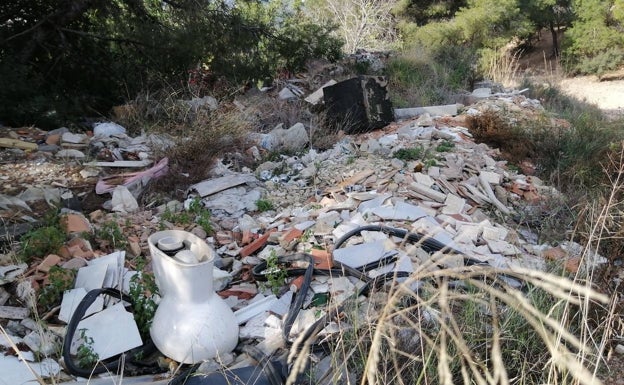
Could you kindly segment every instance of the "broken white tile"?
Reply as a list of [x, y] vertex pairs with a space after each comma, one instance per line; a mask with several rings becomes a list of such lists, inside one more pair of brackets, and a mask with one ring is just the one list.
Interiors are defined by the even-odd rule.
[[375, 242], [340, 248], [333, 251], [334, 260], [354, 268], [358, 268], [365, 265], [379, 260], [385, 252], [384, 241], [377, 241]]
[[482, 233], [483, 224], [475, 223], [457, 222], [456, 228], [457, 234], [454, 238], [455, 241], [462, 243], [474, 243]]
[[429, 175], [424, 174], [420, 172], [417, 172], [413, 174], [413, 176], [414, 180], [418, 183], [419, 183], [428, 187], [431, 187], [435, 182], [433, 178]]
[[291, 331], [291, 335], [295, 336], [299, 334], [304, 331], [313, 324], [316, 320], [324, 315], [324, 311], [317, 309], [306, 309], [300, 311], [295, 320], [292, 327]]
[[104, 282], [107, 272], [108, 267], [103, 264], [96, 264], [83, 267], [78, 270], [74, 287], [77, 288], [84, 288], [87, 292], [95, 289], [99, 289], [103, 287]]
[[[92, 349], [98, 356], [101, 361], [116, 355], [130, 350], [143, 344], [135, 321], [132, 314], [125, 310], [122, 303], [118, 303], [110, 307], [81, 321], [78, 325], [76, 330], [85, 329], [85, 335], [93, 340]], [[74, 348], [78, 349], [80, 338], [77, 332], [72, 343]]]
[[42, 356], [46, 357], [51, 355], [57, 351], [60, 347], [60, 343], [55, 335], [48, 331], [38, 330], [32, 331], [23, 338], [23, 341], [28, 347], [32, 352], [38, 353]]
[[326, 281], [322, 282], [315, 278], [311, 283], [310, 287], [315, 294], [321, 293], [325, 293], [329, 292], [329, 283]]
[[332, 304], [336, 305], [340, 304], [350, 297], [355, 293], [356, 289], [355, 285], [346, 277], [331, 277], [328, 282], [330, 287], [331, 299]]
[[240, 325], [259, 315], [264, 313], [272, 308], [273, 304], [277, 301], [277, 297], [274, 295], [270, 295], [254, 302], [250, 301], [250, 303], [245, 307], [238, 310], [234, 313], [238, 323]]
[[385, 220], [409, 220], [414, 221], [418, 219], [428, 215], [426, 211], [421, 208], [421, 207], [403, 202], [398, 202], [393, 206], [381, 206], [373, 209], [371, 212], [375, 215]]
[[487, 240], [503, 240], [506, 238], [508, 234], [508, 230], [502, 227], [496, 226], [497, 227], [491, 226], [484, 226], [483, 229], [483, 238]]
[[414, 268], [411, 259], [407, 254], [402, 253], [395, 262], [375, 269], [368, 272], [369, 277], [374, 278], [380, 275], [392, 272], [406, 272], [410, 273], [414, 271]]
[[357, 212], [363, 214], [374, 209], [382, 206], [387, 199], [391, 197], [391, 194], [381, 194], [376, 198], [360, 203], [360, 204], [357, 209]]
[[498, 173], [490, 171], [480, 171], [479, 175], [485, 178], [486, 181], [491, 184], [496, 185], [500, 184], [501, 182], [501, 175]]
[[7, 385], [19, 384], [22, 385], [35, 385], [39, 384], [36, 375], [47, 378], [57, 376], [60, 372], [61, 369], [58, 363], [52, 359], [47, 358], [38, 363], [29, 363], [28, 366], [17, 357], [0, 355], [0, 373], [2, 373], [0, 380], [0, 384]]
[[520, 254], [520, 250], [513, 245], [505, 241], [499, 240], [487, 240], [487, 244], [489, 248], [492, 253], [498, 253], [504, 255], [515, 255]]
[[282, 316], [286, 314], [290, 309], [291, 304], [293, 296], [293, 291], [289, 290], [276, 301], [275, 300], [269, 310], [273, 313]]
[[[85, 288], [77, 288], [75, 289], [69, 290], [64, 293], [58, 318], [64, 322], [69, 323], [74, 312], [83, 298], [88, 294]], [[104, 301], [102, 297], [100, 296], [91, 304], [85, 313], [85, 317], [100, 311], [103, 309]]]
[[424, 217], [418, 220], [412, 224], [412, 228], [414, 232], [426, 235], [438, 241], [447, 247], [453, 248], [457, 248], [457, 244], [453, 240], [453, 239], [440, 225], [434, 218], [427, 216], [429, 217]]
[[442, 209], [442, 213], [447, 214], [456, 214], [462, 212], [465, 205], [465, 199], [458, 197], [453, 194], [447, 194], [444, 204], [445, 205]]
[[117, 287], [120, 282], [120, 278], [122, 277], [125, 258], [125, 251], [116, 251], [112, 253], [89, 261], [88, 260], [88, 265], [98, 265], [102, 264], [107, 266], [107, 271], [105, 279], [102, 287]]
[[243, 339], [260, 338], [264, 338], [267, 327], [265, 325], [266, 320], [270, 315], [268, 311], [257, 314], [248, 320], [244, 326], [239, 329], [239, 337]]
[[308, 220], [310, 221], [306, 221], [295, 224], [294, 227], [299, 230], [304, 231], [311, 227], [315, 225], [316, 222], [314, 221]]

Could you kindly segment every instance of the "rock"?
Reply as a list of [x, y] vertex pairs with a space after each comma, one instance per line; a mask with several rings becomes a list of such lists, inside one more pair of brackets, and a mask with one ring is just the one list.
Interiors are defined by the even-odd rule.
[[20, 320], [28, 317], [30, 313], [29, 309], [21, 307], [9, 306], [0, 306], [0, 319], [15, 319]]
[[26, 335], [23, 339], [24, 343], [34, 352], [46, 357], [50, 356], [56, 352], [60, 347], [60, 343], [55, 335], [49, 332], [39, 330], [35, 330]]
[[214, 97], [210, 96], [205, 96], [201, 98], [195, 97], [190, 100], [184, 101], [192, 110], [192, 111], [196, 113], [202, 109], [206, 109], [212, 111], [216, 110], [218, 107], [218, 101]]
[[69, 159], [84, 159], [86, 155], [82, 152], [78, 150], [74, 149], [64, 149], [59, 151], [54, 155], [58, 158]]
[[110, 137], [116, 135], [127, 135], [126, 129], [122, 126], [113, 122], [106, 122], [104, 123], [98, 123], [94, 125], [93, 132], [95, 137], [99, 137], [101, 136], [106, 137]]

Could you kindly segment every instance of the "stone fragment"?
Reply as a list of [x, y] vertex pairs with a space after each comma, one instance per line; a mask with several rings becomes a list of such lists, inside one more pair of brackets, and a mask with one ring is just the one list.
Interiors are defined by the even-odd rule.
[[55, 335], [47, 331], [38, 330], [34, 330], [28, 334], [23, 338], [23, 342], [29, 347], [32, 352], [38, 353], [42, 356], [49, 356], [58, 351], [60, 347], [60, 343]]
[[56, 159], [57, 158], [74, 159], [84, 159], [86, 155], [82, 152], [78, 150], [74, 149], [64, 149], [59, 151], [55, 154]]

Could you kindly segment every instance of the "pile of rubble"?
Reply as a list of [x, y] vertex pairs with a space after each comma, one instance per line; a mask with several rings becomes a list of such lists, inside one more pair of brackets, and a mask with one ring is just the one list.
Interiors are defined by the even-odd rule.
[[[45, 176], [17, 195], [13, 181], [6, 181], [0, 208], [28, 222], [31, 195], [52, 203], [71, 197], [71, 189], [100, 174], [91, 170], [100, 167], [148, 167], [138, 172], [99, 180], [98, 191], [113, 194], [108, 213], [105, 208], [85, 215], [65, 209], [62, 215], [69, 242], [56, 254], [49, 255], [29, 266], [4, 256], [0, 264], [0, 348], [13, 355], [0, 357], [0, 373], [11, 373], [9, 383], [23, 383], [33, 376], [18, 359], [26, 360], [38, 375], [64, 381], [72, 380], [54, 359], [78, 303], [91, 290], [110, 286], [129, 293], [132, 277], [140, 274], [126, 258], [150, 255], [149, 236], [157, 231], [172, 229], [189, 231], [204, 240], [215, 250], [214, 271], [215, 289], [234, 312], [240, 327], [239, 346], [254, 346], [268, 356], [277, 356], [287, 348], [284, 337], [284, 318], [302, 285], [303, 277], [283, 276], [268, 280], [269, 264], [276, 264], [280, 257], [304, 253], [312, 255], [316, 269], [329, 269], [335, 264], [362, 272], [362, 277], [315, 275], [287, 338], [293, 340], [333, 307], [338, 306], [362, 288], [366, 280], [391, 272], [408, 274], [423, 268], [434, 269], [466, 263], [462, 255], [496, 267], [544, 269], [546, 259], [560, 259], [571, 273], [579, 270], [581, 261], [592, 264], [604, 262], [600, 257], [580, 259], [581, 246], [567, 241], [555, 248], [537, 243], [538, 237], [529, 229], [505, 224], [535, 202], [559, 193], [533, 176], [526, 176], [508, 168], [496, 149], [474, 142], [466, 126], [467, 117], [495, 107], [517, 112], [541, 110], [539, 103], [517, 92], [483, 95], [481, 90], [475, 94], [479, 102], [467, 108], [455, 105], [395, 112], [405, 119], [373, 132], [343, 137], [332, 149], [321, 153], [312, 149], [236, 172], [220, 162], [213, 170], [216, 177], [189, 187], [186, 202], [171, 202], [154, 209], [140, 208], [133, 199], [151, 178], [166, 174], [166, 161], [154, 162], [154, 146], [169, 145], [163, 137], [129, 137], [117, 125], [96, 126], [92, 137], [61, 130], [48, 133], [41, 151], [54, 151], [56, 158], [84, 159], [86, 150], [99, 161], [72, 165], [82, 180], [59, 182]], [[143, 345], [136, 323], [119, 302], [100, 299], [85, 312], [91, 316], [80, 323], [100, 359], [105, 359]], [[48, 275], [53, 265], [77, 271], [71, 290], [64, 292], [61, 304], [45, 315], [33, 313], [33, 299], [42, 286], [50, 284]], [[422, 235], [455, 252], [457, 257], [431, 262], [432, 253], [420, 244], [407, 244], [393, 233], [371, 230], [371, 225], [403, 230]], [[272, 150], [277, 142], [302, 148], [303, 125], [254, 137], [257, 144], [249, 153]], [[197, 201], [211, 212], [212, 234], [197, 224], [171, 223], [165, 213], [181, 212]], [[123, 232], [125, 250], [114, 250], [120, 244], [109, 244], [109, 248], [94, 249], [87, 235], [112, 222]], [[208, 372], [224, 366], [231, 370], [251, 365], [253, 361], [246, 353], [229, 353], [203, 363], [199, 371]], [[325, 378], [329, 357], [319, 356], [313, 358], [315, 378]], [[30, 143], [23, 137], [12, 138], [12, 148]], [[48, 165], [47, 156], [32, 155], [32, 161]], [[337, 324], [328, 324], [324, 333], [337, 333]], [[335, 248], [337, 240], [349, 236], [343, 247]], [[146, 377], [143, 383], [155, 383], [159, 377]], [[81, 337], [77, 335], [72, 349], [78, 349]]]

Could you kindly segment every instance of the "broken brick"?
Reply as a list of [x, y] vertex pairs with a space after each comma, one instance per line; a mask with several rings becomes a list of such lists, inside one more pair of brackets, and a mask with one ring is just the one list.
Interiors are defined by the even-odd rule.
[[312, 249], [309, 253], [313, 256], [316, 269], [323, 269], [327, 270], [332, 268], [334, 264], [332, 254], [326, 250], [322, 249]]
[[55, 254], [49, 254], [37, 267], [37, 271], [45, 272], [45, 273], [49, 272], [50, 268], [53, 266], [57, 265], [62, 261], [61, 257]]
[[252, 254], [261, 248], [267, 243], [270, 236], [275, 230], [270, 230], [260, 237], [241, 249], [239, 255], [244, 258]]

